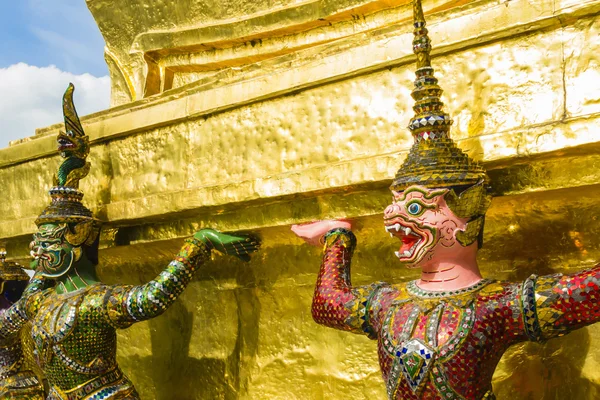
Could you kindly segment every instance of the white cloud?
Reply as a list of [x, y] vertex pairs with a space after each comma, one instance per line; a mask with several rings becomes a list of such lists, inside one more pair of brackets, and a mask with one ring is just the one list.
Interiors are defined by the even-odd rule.
[[110, 99], [110, 81], [108, 76], [96, 77], [89, 74], [76, 75], [71, 73], [62, 71], [55, 66], [41, 67], [32, 66], [22, 63], [18, 63], [5, 68], [0, 68], [0, 132], [0, 148], [8, 147], [8, 141], [33, 136], [36, 128], [42, 128], [62, 121], [62, 96], [70, 81], [75, 85], [75, 104], [80, 117], [109, 107]]

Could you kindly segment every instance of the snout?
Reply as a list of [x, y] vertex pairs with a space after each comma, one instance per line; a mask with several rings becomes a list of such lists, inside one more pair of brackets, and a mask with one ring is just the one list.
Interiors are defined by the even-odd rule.
[[394, 217], [400, 214], [401, 210], [400, 206], [396, 204], [389, 204], [384, 211], [384, 217], [385, 219], [389, 219]]

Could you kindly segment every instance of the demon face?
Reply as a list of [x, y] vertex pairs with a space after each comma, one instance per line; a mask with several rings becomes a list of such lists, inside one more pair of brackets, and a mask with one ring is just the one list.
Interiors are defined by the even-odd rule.
[[456, 251], [461, 244], [456, 236], [467, 229], [469, 218], [460, 218], [454, 214], [446, 202], [445, 195], [449, 193], [449, 189], [430, 189], [420, 186], [412, 186], [401, 192], [393, 192], [394, 202], [384, 211], [384, 220], [386, 231], [393, 237], [400, 239], [401, 245], [396, 255], [400, 261], [404, 263], [410, 268], [415, 268], [432, 261], [436, 258]]

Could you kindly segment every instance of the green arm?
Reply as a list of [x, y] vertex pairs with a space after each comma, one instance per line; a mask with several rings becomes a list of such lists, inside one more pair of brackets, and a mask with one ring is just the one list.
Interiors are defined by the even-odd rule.
[[128, 327], [133, 323], [153, 318], [161, 314], [172, 304], [188, 285], [197, 269], [210, 258], [211, 251], [215, 249], [227, 254], [235, 256], [245, 261], [249, 260], [249, 254], [257, 250], [259, 246], [258, 240], [251, 237], [225, 234], [209, 229], [205, 229], [196, 233], [192, 238], [186, 240], [184, 245], [174, 260], [153, 280], [143, 285], [135, 286], [115, 286], [109, 296], [106, 307], [111, 324], [118, 328]]

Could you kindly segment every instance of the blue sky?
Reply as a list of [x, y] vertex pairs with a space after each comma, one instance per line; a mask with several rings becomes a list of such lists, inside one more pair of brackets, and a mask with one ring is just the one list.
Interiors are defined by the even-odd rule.
[[[11, 93], [10, 99], [0, 100], [0, 148], [6, 147], [11, 140], [34, 135], [36, 129], [61, 121], [60, 98], [69, 81], [74, 81], [76, 88], [75, 100], [81, 116], [107, 108], [109, 104], [109, 88], [108, 73], [103, 54], [104, 41], [84, 0], [0, 0], [0, 88], [0, 94]], [[94, 93], [82, 93], [84, 89]]]
[[103, 57], [104, 41], [84, 0], [1, 0], [0, 15], [0, 67], [6, 67], [21, 62], [40, 67], [55, 65], [60, 69], [75, 74], [89, 73], [95, 76], [105, 76], [108, 72]]

